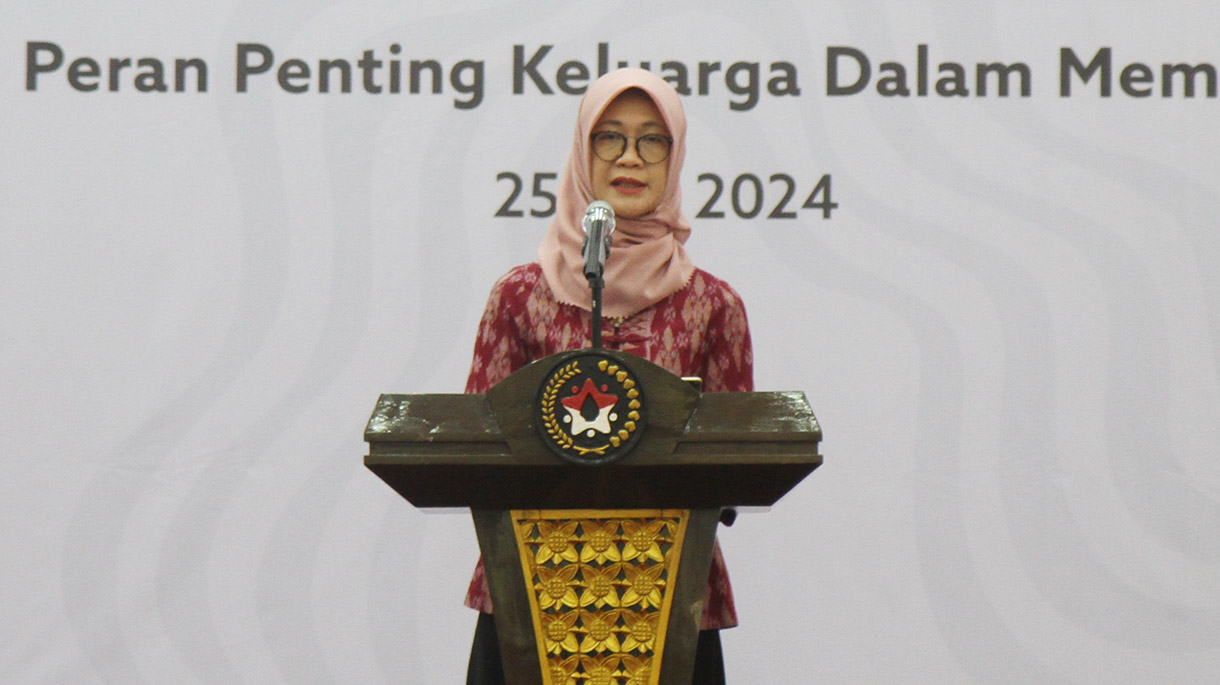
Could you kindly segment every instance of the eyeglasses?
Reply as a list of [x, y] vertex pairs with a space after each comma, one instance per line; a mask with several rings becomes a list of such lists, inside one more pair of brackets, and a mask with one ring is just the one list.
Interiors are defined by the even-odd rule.
[[[591, 137], [591, 143], [594, 154], [600, 159], [607, 162], [615, 162], [626, 152], [628, 141], [633, 139], [620, 133], [611, 131], [595, 132]], [[636, 152], [642, 161], [648, 164], [657, 164], [668, 158], [672, 145], [672, 137], [660, 134], [649, 134], [634, 138]]]

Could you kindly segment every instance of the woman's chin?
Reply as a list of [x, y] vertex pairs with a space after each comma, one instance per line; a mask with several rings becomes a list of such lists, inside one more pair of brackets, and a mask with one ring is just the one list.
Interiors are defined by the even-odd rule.
[[656, 207], [640, 198], [632, 196], [633, 197], [612, 197], [605, 199], [614, 210], [616, 218], [631, 219], [638, 219], [652, 212]]

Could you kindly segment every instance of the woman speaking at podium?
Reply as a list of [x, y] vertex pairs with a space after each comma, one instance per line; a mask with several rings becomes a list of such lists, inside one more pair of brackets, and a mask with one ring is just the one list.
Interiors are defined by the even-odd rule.
[[[582, 217], [588, 205], [598, 199], [610, 204], [617, 218], [605, 267], [602, 307], [604, 347], [641, 356], [677, 375], [702, 377], [704, 391], [753, 391], [752, 350], [746, 315], [741, 298], [727, 283], [696, 267], [683, 247], [692, 229], [682, 210], [679, 178], [685, 152], [686, 120], [678, 93], [660, 77], [640, 69], [622, 69], [607, 74], [590, 85], [580, 104], [574, 143], [561, 179], [555, 215], [538, 250], [538, 261], [512, 269], [493, 286], [477, 335], [466, 393], [483, 393], [529, 362], [562, 351], [589, 347], [592, 310], [590, 288], [584, 274]], [[730, 584], [718, 543], [714, 551], [696, 658], [694, 683], [716, 683], [725, 680], [718, 631], [738, 624]], [[489, 591], [480, 559], [464, 603], [480, 612], [468, 674], [468, 683], [503, 683]]]

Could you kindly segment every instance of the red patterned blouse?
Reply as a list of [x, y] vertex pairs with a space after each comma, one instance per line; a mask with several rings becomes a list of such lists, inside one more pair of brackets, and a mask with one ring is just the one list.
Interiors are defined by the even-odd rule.
[[[753, 391], [752, 348], [745, 311], [741, 298], [727, 283], [697, 268], [686, 286], [653, 306], [624, 319], [604, 318], [602, 345], [608, 349], [625, 351], [647, 359], [680, 376], [701, 376], [704, 391]], [[513, 372], [532, 361], [558, 352], [590, 347], [591, 312], [556, 301], [537, 262], [513, 268], [494, 285], [477, 334], [472, 365], [465, 392], [482, 394]], [[701, 629], [722, 629], [738, 625], [728, 573], [718, 543], [714, 547], [706, 605], [701, 622]], [[465, 601], [466, 606], [491, 614], [492, 605], [481, 558], [474, 572]]]

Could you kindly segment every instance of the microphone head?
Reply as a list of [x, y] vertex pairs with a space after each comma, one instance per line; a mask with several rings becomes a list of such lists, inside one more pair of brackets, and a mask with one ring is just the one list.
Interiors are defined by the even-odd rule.
[[591, 203], [587, 208], [581, 223], [582, 229], [588, 235], [591, 226], [595, 223], [601, 222], [604, 227], [604, 234], [607, 236], [614, 231], [615, 225], [615, 216], [613, 208], [608, 202], [598, 200]]

